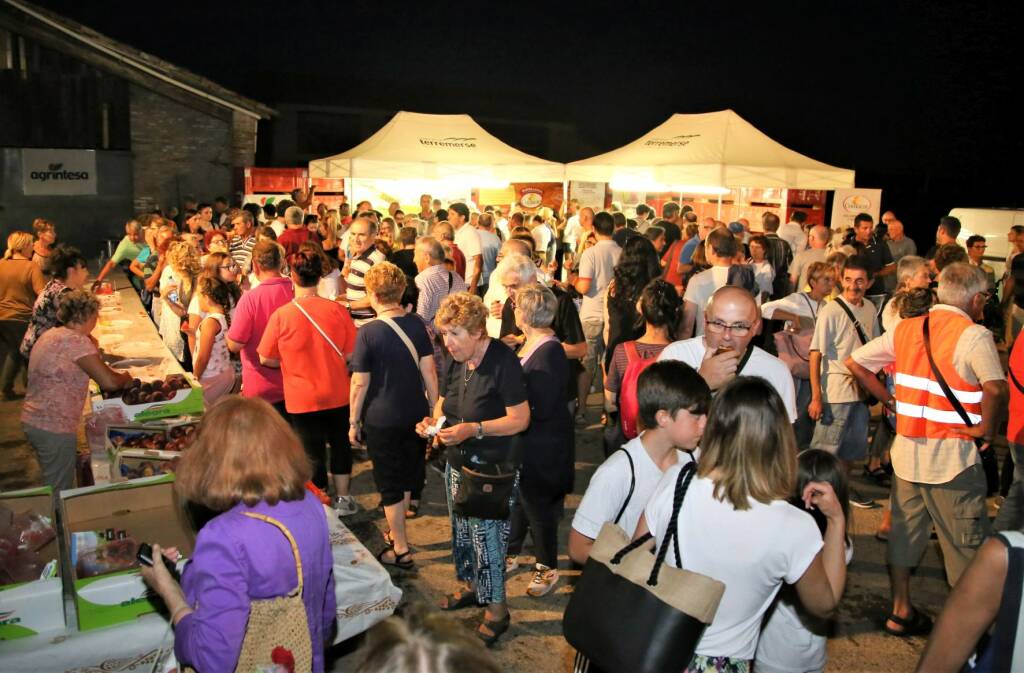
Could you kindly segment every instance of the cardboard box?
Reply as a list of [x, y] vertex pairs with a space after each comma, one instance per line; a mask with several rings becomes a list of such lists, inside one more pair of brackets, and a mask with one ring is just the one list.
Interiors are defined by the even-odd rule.
[[[53, 631], [62, 631], [66, 628], [59, 547], [59, 538], [54, 538], [37, 552], [44, 562], [58, 561], [57, 576], [53, 578], [0, 586], [0, 640], [8, 640]], [[31, 510], [49, 516], [56, 526], [52, 488], [47, 487], [0, 493], [0, 502], [16, 514]]]
[[166, 547], [176, 546], [185, 558], [192, 553], [194, 541], [193, 529], [184, 510], [179, 504], [173, 490], [173, 474], [114, 484], [68, 490], [60, 492], [60, 505], [64, 526], [64, 565], [71, 580], [79, 629], [83, 631], [119, 624], [156, 610], [160, 599], [151, 593], [136, 568], [93, 577], [80, 578], [70, 559], [72, 533], [111, 529], [124, 530], [137, 542], [157, 542]]
[[202, 414], [204, 410], [204, 401], [201, 386], [191, 373], [185, 373], [184, 376], [191, 388], [177, 390], [171, 399], [165, 401], [132, 405], [125, 404], [120, 396], [104, 399], [96, 384], [92, 382], [92, 408], [94, 413], [108, 408], [120, 409], [129, 422], [141, 423], [154, 420], [177, 416]]
[[182, 452], [128, 448], [119, 450], [113, 454], [111, 465], [111, 480], [116, 482], [173, 473], [178, 462], [182, 457]]

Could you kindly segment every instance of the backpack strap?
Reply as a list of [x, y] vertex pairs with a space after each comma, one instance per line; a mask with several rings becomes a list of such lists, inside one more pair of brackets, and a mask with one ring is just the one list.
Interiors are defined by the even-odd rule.
[[843, 310], [853, 324], [856, 330], [862, 345], [867, 344], [868, 340], [865, 332], [860, 323], [856, 318], [850, 308], [841, 297], [837, 297], [835, 301]]
[[635, 341], [627, 341], [622, 344], [627, 357], [627, 366], [640, 359], [640, 356]]
[[630, 486], [625, 500], [613, 521], [613, 523], [618, 524], [628, 505], [634, 492], [636, 483], [635, 468], [633, 460], [628, 451], [623, 447], [616, 451], [621, 451], [625, 454], [630, 466]]

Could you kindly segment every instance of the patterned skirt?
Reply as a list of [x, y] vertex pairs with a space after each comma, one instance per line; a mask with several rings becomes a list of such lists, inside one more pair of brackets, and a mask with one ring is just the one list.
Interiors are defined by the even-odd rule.
[[[474, 586], [480, 605], [505, 602], [505, 560], [510, 530], [510, 519], [501, 520], [481, 519], [454, 514], [453, 505], [454, 496], [461, 476], [448, 465], [445, 470], [446, 496], [451, 520], [454, 564], [457, 578]], [[518, 474], [517, 484], [510, 497], [510, 509], [515, 506], [518, 493]]]

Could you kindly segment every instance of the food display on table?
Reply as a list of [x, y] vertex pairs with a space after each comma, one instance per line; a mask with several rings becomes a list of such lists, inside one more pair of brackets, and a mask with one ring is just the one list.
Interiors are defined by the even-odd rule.
[[105, 392], [101, 393], [104, 399], [110, 399], [116, 397], [120, 397], [126, 405], [135, 405], [168, 401], [174, 398], [177, 391], [192, 388], [184, 374], [172, 374], [161, 380], [148, 381], [144, 382], [136, 378], [123, 391]]
[[95, 386], [92, 401], [92, 406], [94, 413], [109, 408], [117, 408], [123, 413], [125, 422], [146, 422], [159, 419], [183, 415], [199, 415], [204, 410], [202, 388], [191, 374], [175, 373], [166, 376], [162, 379], [146, 380], [136, 378], [123, 390], [111, 392], [102, 392]]
[[88, 531], [72, 533], [70, 548], [71, 560], [79, 579], [97, 576], [139, 567], [136, 555], [138, 544], [135, 539], [127, 535], [127, 531], [109, 528], [102, 531]]

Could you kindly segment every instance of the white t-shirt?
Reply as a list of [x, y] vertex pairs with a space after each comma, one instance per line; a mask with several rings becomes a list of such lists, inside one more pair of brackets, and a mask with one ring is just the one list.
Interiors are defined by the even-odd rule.
[[562, 238], [565, 245], [568, 250], [573, 251], [577, 249], [579, 235], [581, 228], [578, 215], [574, 215], [569, 217], [564, 228]]
[[[467, 224], [465, 224], [455, 232], [454, 241], [460, 251], [464, 254], [466, 261], [466, 270], [465, 279], [468, 281], [478, 269], [477, 265], [480, 260], [471, 259], [475, 256], [479, 256], [482, 254], [479, 233], [477, 229]], [[470, 292], [474, 289], [470, 287]]]
[[275, 233], [278, 238], [282, 235], [286, 228], [285, 223], [278, 219], [274, 219], [269, 225]]
[[[778, 600], [762, 629], [756, 650], [755, 669], [758, 673], [807, 673], [823, 671], [827, 662], [827, 640], [830, 621], [816, 618], [802, 610], [795, 588], [787, 586], [781, 590]], [[846, 550], [846, 564], [850, 564], [853, 554], [852, 543], [847, 543]]]
[[[809, 350], [821, 352], [821, 374], [823, 403], [845, 403], [863, 401], [867, 396], [846, 367], [845, 360], [863, 344], [853, 323], [837, 299], [825, 304], [819, 312]], [[846, 302], [869, 341], [878, 335], [876, 308], [870, 300], [864, 299], [860, 307]]]
[[692, 303], [696, 306], [695, 335], [704, 335], [704, 313], [708, 300], [717, 289], [727, 284], [730, 266], [714, 266], [693, 276], [687, 284], [684, 296], [684, 301]]
[[317, 294], [319, 297], [331, 300], [335, 300], [340, 292], [340, 269], [335, 268], [327, 275], [323, 277], [318, 281], [317, 290]]
[[777, 235], [788, 243], [794, 256], [807, 249], [807, 234], [803, 229], [799, 223], [791, 221], [780, 226]]
[[545, 262], [550, 261], [547, 256], [548, 248], [554, 235], [546, 224], [542, 223], [534, 227], [531, 231], [531, 235], [535, 243], [537, 253], [542, 256]]
[[[581, 534], [595, 540], [605, 522], [613, 522], [626, 499], [631, 483], [630, 461], [622, 451], [615, 451], [601, 464], [593, 475], [573, 519], [572, 528]], [[618, 524], [628, 535], [632, 536], [650, 495], [660, 481], [663, 473], [650, 457], [642, 443], [640, 435], [622, 446], [633, 460], [635, 479], [634, 491]], [[682, 451], [677, 451], [677, 461], [683, 463], [692, 461], [691, 455]]]
[[591, 286], [583, 297], [580, 312], [580, 321], [602, 321], [606, 290], [613, 277], [614, 268], [621, 254], [621, 249], [612, 239], [602, 239], [582, 253], [579, 260], [578, 269], [579, 278], [587, 278], [591, 280]]
[[[782, 399], [791, 422], [795, 422], [797, 418], [793, 378], [788, 368], [782, 361], [763, 350], [755, 346], [745, 366], [737, 375], [758, 376], [766, 380], [776, 391]], [[666, 347], [659, 356], [658, 360], [676, 360], [684, 362], [698, 371], [707, 348], [704, 337], [701, 336], [675, 342]]]
[[[763, 616], [783, 583], [793, 584], [801, 578], [823, 545], [822, 537], [812, 518], [781, 499], [766, 505], [751, 499], [749, 510], [737, 510], [727, 501], [718, 500], [713, 494], [714, 483], [709, 479], [694, 476], [683, 502], [677, 526], [683, 568], [722, 581], [726, 588], [713, 621], [705, 631], [695, 653], [707, 656], [753, 659]], [[671, 516], [676, 482], [680, 467], [674, 466], [667, 470], [652, 494], [645, 510], [646, 520], [658, 543], [665, 539]], [[665, 561], [675, 567], [674, 553], [670, 549]]]

